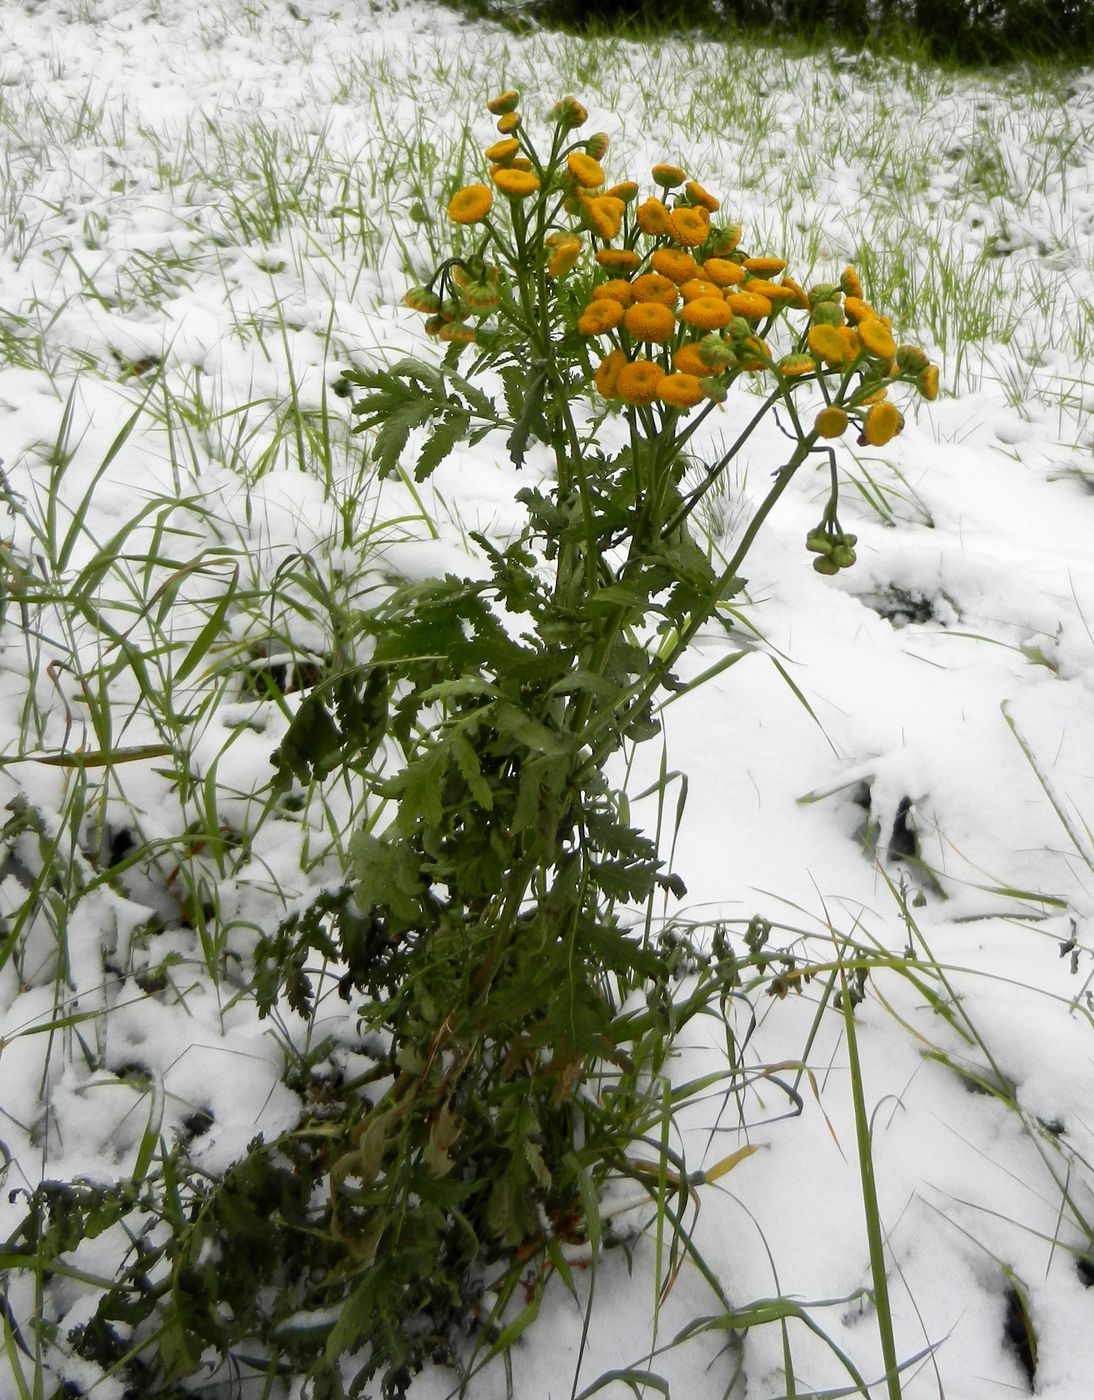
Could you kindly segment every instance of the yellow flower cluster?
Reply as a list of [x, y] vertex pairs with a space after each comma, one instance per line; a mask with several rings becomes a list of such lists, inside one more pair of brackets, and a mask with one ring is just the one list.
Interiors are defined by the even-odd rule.
[[[451, 272], [439, 287], [418, 288], [408, 303], [428, 314], [427, 330], [450, 340], [475, 337], [462, 322], [499, 305], [497, 270], [486, 271], [481, 252], [492, 242], [505, 246], [495, 225], [497, 196], [512, 218], [516, 246], [535, 259], [553, 286], [590, 264], [595, 275], [585, 303], [572, 313], [574, 329], [583, 338], [610, 337], [594, 379], [601, 396], [637, 406], [658, 402], [679, 410], [724, 397], [729, 380], [743, 372], [771, 374], [787, 391], [804, 380], [836, 383], [838, 404], [822, 411], [815, 427], [816, 436], [836, 439], [854, 422], [865, 445], [880, 446], [900, 431], [904, 421], [886, 396], [893, 382], [911, 383], [929, 400], [938, 394], [938, 371], [918, 347], [897, 345], [889, 321], [868, 303], [857, 271], [848, 265], [836, 281], [805, 288], [788, 274], [785, 260], [773, 253], [744, 251], [740, 224], [721, 222], [721, 201], [674, 163], [659, 163], [650, 171], [655, 192], [641, 199], [639, 185], [631, 180], [610, 185], [602, 162], [610, 144], [606, 133], [576, 136], [588, 114], [576, 97], [564, 97], [551, 112], [555, 130], [550, 160], [540, 159], [521, 122], [519, 93], [510, 88], [486, 104], [497, 121], [498, 138], [483, 149], [489, 177], [455, 191], [447, 208], [452, 222], [483, 230], [476, 275], [463, 279]], [[773, 352], [766, 337], [781, 327], [790, 343]], [[510, 257], [508, 276], [523, 276]]]

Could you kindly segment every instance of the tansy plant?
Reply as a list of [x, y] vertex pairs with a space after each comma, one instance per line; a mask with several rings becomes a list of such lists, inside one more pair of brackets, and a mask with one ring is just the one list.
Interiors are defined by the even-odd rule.
[[[384, 475], [400, 470], [411, 429], [428, 429], [413, 470], [421, 481], [455, 448], [502, 431], [517, 468], [534, 440], [551, 452], [552, 484], [520, 490], [528, 524], [506, 548], [474, 535], [491, 569], [487, 580], [452, 577], [404, 585], [359, 620], [362, 662], [304, 702], [277, 756], [281, 783], [308, 782], [346, 766], [368, 777], [389, 815], [352, 839], [353, 884], [281, 929], [263, 951], [297, 1009], [311, 1008], [308, 949], [339, 959], [377, 1065], [372, 1099], [349, 1093], [344, 1119], [323, 1129], [332, 1189], [326, 1227], [345, 1262], [307, 1301], [311, 1307], [346, 1301], [323, 1343], [327, 1360], [368, 1344], [366, 1370], [397, 1378], [431, 1354], [456, 1355], [452, 1328], [472, 1313], [504, 1340], [514, 1336], [509, 1308], [523, 1269], [527, 1320], [552, 1269], [568, 1274], [563, 1246], [596, 1247], [598, 1194], [609, 1175], [629, 1175], [665, 1202], [666, 1182], [687, 1195], [683, 1166], [632, 1148], [663, 1124], [665, 1069], [672, 1038], [692, 1016], [725, 1009], [794, 962], [753, 940], [700, 952], [677, 930], [653, 935], [653, 899], [684, 892], [605, 774], [612, 754], [658, 733], [657, 704], [678, 685], [672, 668], [698, 632], [743, 585], [739, 570], [763, 521], [802, 464], [819, 451], [832, 458], [832, 497], [807, 542], [821, 574], [853, 565], [855, 540], [837, 520], [833, 441], [854, 430], [860, 443], [883, 447], [904, 424], [890, 393], [908, 384], [933, 399], [938, 373], [918, 348], [897, 345], [888, 321], [868, 304], [854, 269], [805, 291], [775, 254], [746, 252], [740, 227], [722, 217], [718, 200], [674, 164], [655, 165], [651, 194], [605, 175], [606, 135], [579, 136], [587, 113], [572, 96], [553, 108], [546, 150], [533, 143], [511, 90], [487, 104], [499, 121], [482, 180], [455, 191], [447, 205], [457, 251], [405, 299], [448, 350], [440, 364], [407, 358], [379, 371], [348, 370], [344, 386]], [[691, 533], [692, 514], [767, 414], [777, 413], [791, 445], [730, 559], [717, 569]], [[765, 392], [727, 451], [689, 484], [686, 449], [741, 376], [758, 376]], [[601, 447], [604, 420], [618, 415], [625, 429], [617, 450]], [[730, 1057], [725, 1079], [746, 1074]], [[503, 403], [483, 387], [501, 382]]]

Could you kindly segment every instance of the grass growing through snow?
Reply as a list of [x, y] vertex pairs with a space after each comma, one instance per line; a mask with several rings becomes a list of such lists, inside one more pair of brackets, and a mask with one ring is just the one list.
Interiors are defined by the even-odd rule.
[[[50, 1395], [71, 1361], [62, 1278], [99, 1295], [159, 1247], [161, 1221], [199, 1258], [221, 1207], [197, 1191], [202, 1102], [161, 1101], [148, 1068], [134, 1072], [125, 1019], [141, 996], [183, 1007], [212, 991], [220, 1027], [249, 1012], [266, 968], [254, 966], [257, 941], [343, 869], [346, 832], [383, 819], [383, 802], [358, 774], [336, 774], [286, 798], [269, 788], [267, 763], [302, 695], [355, 664], [355, 616], [400, 575], [403, 541], [429, 539], [466, 506], [402, 482], [379, 485], [330, 388], [339, 368], [409, 345], [410, 332], [391, 304], [438, 259], [442, 206], [481, 142], [470, 115], [499, 73], [531, 92], [581, 89], [617, 121], [635, 166], [671, 151], [688, 167], [734, 171], [722, 198], [749, 204], [750, 224], [808, 273], [855, 259], [876, 301], [943, 358], [950, 388], [1006, 385], [1017, 416], [1048, 403], [1058, 422], [1062, 469], [1076, 470], [1093, 324], [1075, 285], [1091, 252], [1078, 212], [1091, 148], [1082, 90], [1067, 73], [965, 79], [861, 56], [830, 63], [750, 47], [509, 39], [488, 30], [475, 52], [456, 34], [407, 63], [398, 46], [365, 65], [334, 50], [315, 82], [335, 97], [337, 121], [256, 121], [221, 92], [215, 119], [157, 125], [155, 104], [118, 103], [70, 48], [58, 47], [51, 83], [0, 88], [5, 154], [0, 340], [5, 370], [24, 373], [0, 386], [14, 420], [3, 470], [11, 523], [2, 543], [7, 702], [5, 908], [0, 950], [4, 995], [28, 1014], [2, 1048], [8, 1064], [33, 1065], [38, 1107], [6, 1110], [6, 1190], [76, 1174], [48, 1086], [67, 1068], [85, 1079], [89, 1102], [129, 1102], [120, 1158], [133, 1203], [123, 1222], [94, 1191], [56, 1196], [5, 1258], [4, 1355], [19, 1395]], [[813, 1051], [832, 1000], [886, 978], [942, 976], [929, 948], [904, 959], [847, 931], [826, 951], [800, 929], [765, 935], [746, 924], [726, 930], [749, 972], [725, 1019], [725, 1079], [701, 1091], [724, 1095], [746, 1140], [773, 1084], [795, 1112], [812, 1093]], [[673, 1114], [697, 1090], [658, 1061], [662, 1082], [645, 1143], [620, 1167], [634, 1187], [633, 1219], [652, 1217], [658, 1312], [684, 1259], [705, 1272], [690, 1213], [731, 1179], [680, 1155]], [[367, 1073], [332, 967], [315, 954], [295, 970], [320, 989], [310, 1020], [282, 1022], [284, 1076], [312, 1102], [335, 1104]], [[725, 1335], [740, 1353], [752, 1328], [782, 1329], [787, 1392], [794, 1393], [796, 1329], [823, 1329], [824, 1310], [779, 1297], [748, 1304], [728, 1297], [708, 1268], [710, 1320], [683, 1327], [680, 1340]], [[209, 52], [248, 35], [306, 73], [316, 40], [304, 23], [223, 11], [170, 21]], [[913, 485], [867, 461], [850, 468], [850, 484], [884, 519], [926, 522]], [[1022, 1121], [1044, 1152], [1069, 1249], [1092, 1234], [1071, 1182], [1089, 1170]], [[558, 1277], [591, 1308], [595, 1262], [613, 1216], [588, 1199], [588, 1237], [559, 1248]], [[502, 1328], [524, 1318], [517, 1274], [478, 1313]], [[278, 1166], [267, 1153], [239, 1190], [259, 1210]], [[111, 1267], [81, 1263], [79, 1239], [101, 1229], [114, 1241]], [[622, 1365], [624, 1384], [659, 1388], [656, 1355]], [[98, 1364], [121, 1375], [130, 1361], [104, 1338]], [[846, 1359], [847, 1384], [865, 1394], [871, 1380]], [[858, 1149], [869, 1163], [869, 1135], [857, 1103]], [[166, 228], [147, 230], [148, 206], [168, 210]], [[991, 1048], [960, 1024], [954, 1033], [989, 1057]], [[692, 73], [694, 98], [678, 100], [680, 70]], [[891, 1330], [883, 1347], [891, 1394], [895, 1351]], [[307, 1229], [307, 1201], [281, 1204]], [[807, 1023], [778, 994], [800, 991]], [[875, 1253], [881, 1220], [865, 1191]], [[198, 1229], [181, 1208], [207, 1203]], [[809, 140], [794, 136], [808, 109]]]

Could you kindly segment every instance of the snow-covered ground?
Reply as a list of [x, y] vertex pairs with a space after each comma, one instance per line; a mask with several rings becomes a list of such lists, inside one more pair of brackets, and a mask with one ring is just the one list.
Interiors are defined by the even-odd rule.
[[[330, 387], [344, 366], [427, 345], [401, 293], [442, 255], [447, 195], [481, 171], [488, 95], [512, 84], [533, 113], [573, 90], [612, 139], [611, 178], [641, 177], [655, 159], [678, 160], [807, 285], [856, 262], [871, 300], [942, 365], [943, 397], [914, 407], [903, 435], [881, 451], [840, 447], [842, 522], [859, 534], [857, 567], [832, 580], [814, 573], [802, 541], [823, 507], [827, 474], [802, 472], [750, 554], [744, 613], [756, 651], [664, 710], [668, 766], [689, 776], [674, 865], [689, 887], [679, 918], [771, 919], [774, 941], [822, 961], [835, 930], [923, 959], [922, 979], [878, 972], [856, 1016], [899, 1348], [905, 1396], [988, 1400], [1034, 1389], [1010, 1340], [1025, 1308], [1036, 1335], [1035, 1394], [1065, 1400], [1089, 1395], [1094, 1353], [1094, 76], [954, 78], [841, 54], [809, 60], [700, 42], [648, 46], [507, 35], [426, 6], [34, 0], [0, 10], [0, 454], [8, 511], [0, 537], [0, 799], [9, 818], [0, 884], [0, 1239], [14, 1231], [37, 1180], [126, 1177], [147, 1141], [189, 1139], [192, 1161], [215, 1173], [302, 1114], [284, 1066], [328, 1035], [343, 1066], [354, 1057], [354, 1018], [334, 996], [309, 1024], [285, 1010], [261, 1023], [246, 987], [255, 940], [330, 879], [371, 795], [334, 781], [299, 814], [266, 802], [269, 762], [287, 717], [253, 678], [274, 667], [301, 685], [380, 577], [480, 569], [464, 548], [470, 528], [508, 538], [521, 520], [516, 475], [494, 440], [454, 455], [418, 497], [401, 481], [379, 487]], [[706, 1281], [687, 1263], [661, 1305], [650, 1238], [602, 1259], [582, 1357], [582, 1310], [560, 1285], [512, 1354], [514, 1393], [526, 1400], [565, 1396], [628, 1364], [656, 1372], [679, 1398], [845, 1392], [836, 1343], [870, 1381], [880, 1374], [843, 1020], [807, 991], [757, 1007], [756, 1065], [783, 1066], [737, 1120], [716, 1097], [681, 1117], [678, 1142], [695, 1170], [750, 1141], [761, 1149], [702, 1192], [694, 1240], [735, 1308], [778, 1295], [799, 1299], [829, 1340], [791, 1323], [792, 1383], [779, 1325], [751, 1328], [740, 1350], [716, 1329], [652, 1356], [691, 1320], [720, 1311]], [[784, 457], [775, 427], [757, 437], [705, 524], [723, 551]], [[87, 1395], [120, 1397], [121, 1385], [64, 1356], [66, 1333], [94, 1307], [94, 1288], [52, 1280], [44, 1312], [60, 1324], [48, 1361]], [[125, 1242], [112, 1231], [80, 1248], [78, 1267], [109, 1278]], [[34, 1276], [8, 1277], [9, 1326], [31, 1339]], [[718, 1068], [717, 1026], [682, 1049], [681, 1075]], [[749, 403], [738, 392], [694, 447], [713, 454]], [[34, 1364], [9, 1335], [0, 1355], [0, 1400]], [[714, 633], [698, 642], [681, 673], [699, 676], [731, 643]], [[661, 753], [637, 755], [633, 791], [654, 780]], [[451, 1374], [418, 1377], [412, 1395], [447, 1395]], [[472, 1383], [485, 1400], [506, 1390], [498, 1367]], [[931, 874], [897, 858], [909, 829]]]

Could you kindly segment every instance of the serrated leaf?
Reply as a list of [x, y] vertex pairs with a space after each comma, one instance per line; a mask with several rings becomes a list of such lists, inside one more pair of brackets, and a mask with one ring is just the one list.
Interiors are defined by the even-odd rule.
[[378, 906], [386, 909], [405, 925], [413, 924], [419, 917], [423, 882], [420, 866], [413, 853], [401, 842], [378, 838], [365, 831], [357, 831], [349, 840], [349, 858], [359, 886], [357, 901], [363, 910]]
[[519, 415], [507, 440], [507, 445], [513, 465], [518, 469], [523, 466], [528, 443], [542, 419], [542, 404], [546, 383], [546, 366], [537, 365], [529, 373], [526, 380]]
[[479, 806], [488, 811], [493, 809], [493, 796], [489, 785], [482, 776], [480, 761], [475, 749], [464, 733], [457, 731], [452, 733], [447, 745], [462, 776], [467, 783], [475, 800]]
[[415, 481], [421, 482], [427, 479], [460, 442], [466, 439], [470, 418], [466, 411], [458, 410], [446, 414], [437, 425], [420, 452], [414, 470]]
[[385, 476], [398, 469], [400, 455], [404, 449], [411, 430], [425, 421], [434, 413], [436, 405], [432, 399], [405, 402], [394, 408], [384, 420], [373, 443], [373, 457], [378, 466], [380, 475]]
[[499, 731], [516, 739], [537, 752], [556, 756], [570, 752], [577, 742], [576, 737], [551, 730], [509, 702], [500, 702], [495, 709], [495, 721]]

